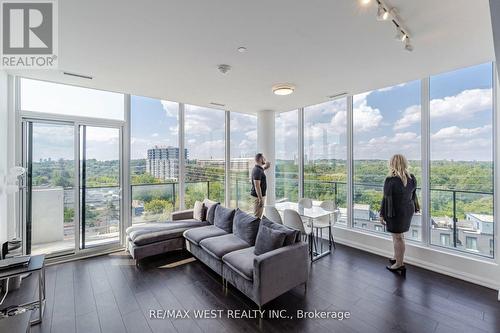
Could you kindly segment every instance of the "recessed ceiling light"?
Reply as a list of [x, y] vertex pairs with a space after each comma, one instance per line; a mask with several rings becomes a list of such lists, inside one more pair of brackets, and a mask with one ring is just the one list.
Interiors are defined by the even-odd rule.
[[242, 46], [241, 46], [237, 48], [237, 50], [239, 53], [243, 53], [247, 52], [247, 48]]
[[295, 88], [293, 85], [289, 84], [276, 84], [278, 85], [274, 85], [272, 88], [273, 93], [276, 95], [284, 96], [292, 94], [294, 92]]
[[360, 0], [360, 3], [363, 5], [367, 5], [372, 1], [370, 0]]

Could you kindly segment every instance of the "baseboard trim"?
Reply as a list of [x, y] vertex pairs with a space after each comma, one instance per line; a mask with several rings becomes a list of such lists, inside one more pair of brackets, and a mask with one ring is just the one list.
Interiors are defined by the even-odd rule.
[[[483, 278], [479, 276], [458, 271], [445, 266], [436, 265], [411, 256], [406, 256], [405, 261], [410, 264], [432, 271], [446, 275], [469, 282], [476, 284], [495, 290], [499, 290], [499, 302], [500, 300], [500, 289], [498, 285], [498, 281]], [[392, 252], [387, 251], [361, 243], [336, 236], [335, 239], [336, 242], [344, 245], [382, 256], [388, 257], [392, 257]]]

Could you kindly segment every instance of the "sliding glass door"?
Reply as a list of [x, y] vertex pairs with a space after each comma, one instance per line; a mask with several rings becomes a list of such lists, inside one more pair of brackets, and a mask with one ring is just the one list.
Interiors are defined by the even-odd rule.
[[70, 123], [37, 121], [24, 121], [23, 126], [23, 135], [24, 143], [23, 152], [24, 166], [26, 170], [25, 186], [23, 190], [25, 223], [24, 227], [26, 252], [34, 254], [73, 253], [75, 249], [75, 225], [78, 225], [78, 218], [74, 213], [78, 210], [75, 206], [75, 154], [74, 125]]
[[80, 185], [81, 219], [81, 248], [85, 248], [119, 242], [121, 197], [120, 138], [120, 129], [114, 128], [87, 126], [83, 125], [79, 127], [80, 139]]
[[121, 226], [121, 185], [122, 174], [120, 161], [122, 143], [121, 127], [100, 127], [85, 125], [74, 122], [65, 122], [36, 119], [24, 119], [22, 123], [23, 142], [22, 149], [22, 160], [27, 172], [23, 182], [22, 201], [23, 229], [26, 253], [54, 256], [73, 254], [80, 250], [119, 242]]

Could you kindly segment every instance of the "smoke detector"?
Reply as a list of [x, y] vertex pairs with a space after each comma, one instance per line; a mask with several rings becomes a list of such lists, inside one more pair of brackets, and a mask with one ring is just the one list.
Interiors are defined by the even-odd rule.
[[230, 70], [231, 70], [232, 67], [230, 65], [224, 64], [220, 64], [219, 66], [218, 64], [218, 69], [220, 73], [225, 74]]

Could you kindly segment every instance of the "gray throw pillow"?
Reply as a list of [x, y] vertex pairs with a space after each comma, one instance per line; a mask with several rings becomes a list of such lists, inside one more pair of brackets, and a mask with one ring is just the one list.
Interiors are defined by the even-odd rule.
[[254, 251], [254, 255], [260, 255], [273, 250], [283, 247], [286, 234], [283, 232], [266, 226], [262, 224], [260, 224], [256, 240]]
[[201, 221], [204, 221], [206, 217], [206, 209], [203, 203], [199, 201], [195, 201], [194, 207], [193, 210], [193, 219]]
[[233, 219], [236, 210], [223, 207], [220, 205], [216, 205], [215, 210], [215, 216], [214, 225], [228, 233], [232, 233]]
[[260, 223], [260, 219], [252, 215], [247, 214], [239, 209], [237, 209], [234, 216], [233, 223], [233, 234], [246, 242], [252, 246], [256, 243], [255, 242]]
[[261, 225], [264, 225], [272, 229], [274, 229], [285, 233], [286, 237], [284, 242], [284, 246], [292, 245], [292, 244], [296, 243], [299, 238], [300, 240], [300, 232], [296, 230], [290, 228], [281, 224], [278, 224], [271, 221], [264, 216], [263, 217], [261, 221]]
[[207, 220], [210, 224], [214, 224], [215, 214], [215, 209], [219, 204], [220, 203], [207, 199], [206, 198], [203, 202], [207, 210], [206, 215], [206, 222]]

